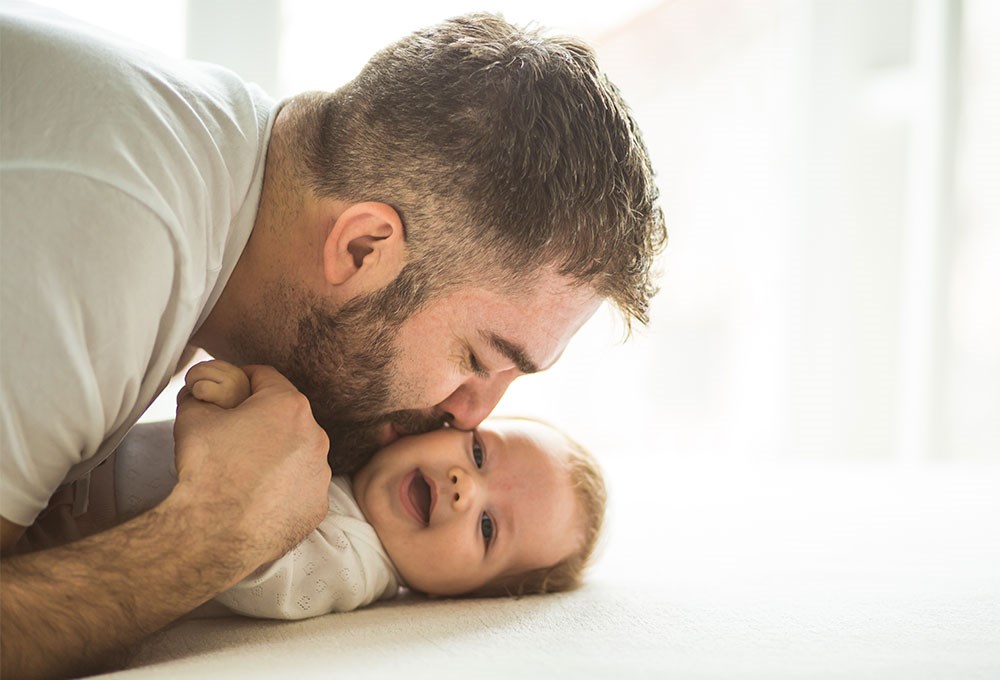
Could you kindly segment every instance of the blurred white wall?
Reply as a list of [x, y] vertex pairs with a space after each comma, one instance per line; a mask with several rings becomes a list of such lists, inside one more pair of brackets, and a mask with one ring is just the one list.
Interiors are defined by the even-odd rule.
[[[612, 3], [489, 0], [486, 4], [452, 1], [339, 3], [310, 0], [113, 2], [109, 0], [45, 1], [171, 53], [220, 62], [282, 97], [306, 89], [331, 89], [353, 76], [371, 53], [411, 29], [472, 9], [498, 10], [517, 23], [530, 21], [587, 38], [635, 111], [657, 168], [671, 239], [662, 263], [662, 292], [653, 305], [653, 323], [624, 344], [613, 313], [605, 309], [587, 326], [553, 370], [517, 381], [499, 407], [501, 413], [530, 413], [559, 423], [617, 467], [629, 467], [652, 455], [723, 462], [842, 458], [903, 461], [1000, 459], [1000, 214], [994, 194], [1000, 169], [1000, 51], [992, 34], [1000, 23], [1000, 4], [987, 0], [622, 0]], [[157, 417], [171, 414], [172, 394], [154, 408]]]

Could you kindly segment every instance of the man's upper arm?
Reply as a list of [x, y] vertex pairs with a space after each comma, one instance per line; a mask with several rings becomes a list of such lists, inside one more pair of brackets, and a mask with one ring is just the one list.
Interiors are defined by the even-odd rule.
[[[0, 514], [14, 526], [29, 526], [73, 466], [94, 455], [109, 434], [125, 424], [134, 405], [143, 397], [141, 380], [149, 368], [162, 324], [172, 320], [164, 317], [175, 276], [171, 240], [163, 224], [148, 208], [115, 187], [80, 175], [28, 168], [2, 168], [4, 199], [0, 206], [4, 247], [0, 253], [4, 320], [0, 350], [0, 450]], [[15, 531], [4, 526], [4, 540]]]

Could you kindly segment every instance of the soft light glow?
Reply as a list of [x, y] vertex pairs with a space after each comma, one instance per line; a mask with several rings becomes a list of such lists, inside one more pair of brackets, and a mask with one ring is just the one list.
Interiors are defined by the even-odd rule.
[[[1000, 458], [1000, 265], [1000, 219], [996, 202], [999, 54], [988, 27], [997, 25], [998, 4], [985, 0], [951, 3], [944, 0], [865, 4], [802, 2], [797, 0], [686, 2], [628, 0], [612, 3], [496, 1], [487, 6], [460, 1], [332, 3], [321, 0], [285, 0], [281, 5], [275, 95], [335, 87], [354, 75], [371, 53], [412, 29], [473, 9], [497, 10], [518, 23], [532, 21], [587, 38], [632, 106], [656, 165], [671, 236], [651, 325], [622, 346], [613, 313], [602, 311], [579, 335], [555, 369], [514, 383], [498, 412], [535, 414], [561, 425], [616, 468], [651, 455], [753, 461], [796, 458], [922, 458]], [[183, 49], [187, 6], [180, 0], [156, 3], [43, 1], [174, 55]], [[174, 396], [167, 394], [150, 413], [169, 418]], [[960, 51], [959, 74], [942, 73], [954, 49]], [[249, 79], [256, 78], [247, 64], [225, 63]], [[956, 140], [929, 151], [929, 135]], [[957, 122], [940, 113], [958, 109]]]

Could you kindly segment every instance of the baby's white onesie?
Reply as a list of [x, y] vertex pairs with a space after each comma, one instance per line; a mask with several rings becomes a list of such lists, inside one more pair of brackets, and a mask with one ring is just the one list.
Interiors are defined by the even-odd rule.
[[329, 489], [329, 513], [317, 529], [293, 550], [269, 565], [265, 565], [231, 589], [214, 598], [233, 611], [249, 616], [285, 619], [299, 619], [335, 612], [346, 612], [395, 595], [399, 587], [399, 581], [395, 570], [371, 525], [366, 522], [352, 494], [349, 480], [345, 477], [333, 477]]

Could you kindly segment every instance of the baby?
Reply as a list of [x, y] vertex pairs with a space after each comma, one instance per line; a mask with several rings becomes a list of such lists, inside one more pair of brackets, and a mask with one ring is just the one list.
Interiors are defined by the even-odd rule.
[[[488, 421], [472, 432], [448, 428], [402, 438], [381, 449], [352, 478], [334, 477], [329, 488], [329, 515], [301, 544], [279, 559], [264, 566], [215, 599], [238, 613], [265, 618], [297, 619], [350, 610], [396, 595], [400, 585], [433, 596], [483, 595], [498, 596], [562, 591], [576, 587], [596, 544], [604, 514], [606, 488], [593, 458], [574, 442], [549, 426], [533, 420], [500, 418]], [[122, 447], [110, 463], [114, 481], [92, 480], [88, 514], [101, 518], [97, 523], [84, 516], [76, 518], [78, 536], [87, 534], [126, 519], [161, 502], [176, 481], [169, 431], [162, 426]], [[249, 381], [242, 369], [219, 360], [197, 364], [187, 373], [185, 389], [198, 399], [229, 409], [249, 397]]]

